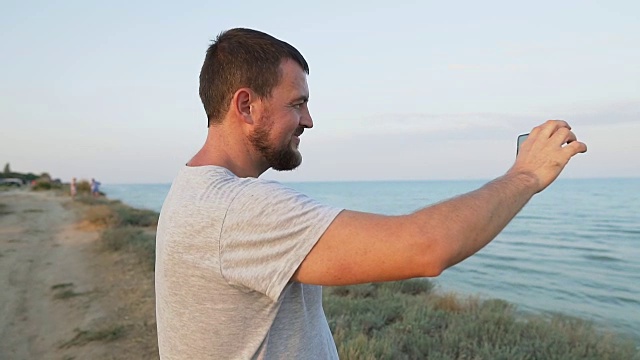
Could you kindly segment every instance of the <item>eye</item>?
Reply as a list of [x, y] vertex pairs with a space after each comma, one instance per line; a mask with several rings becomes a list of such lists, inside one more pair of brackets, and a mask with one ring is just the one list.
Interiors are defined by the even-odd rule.
[[298, 103], [296, 104], [292, 104], [291, 106], [295, 109], [301, 109], [303, 107], [304, 103]]

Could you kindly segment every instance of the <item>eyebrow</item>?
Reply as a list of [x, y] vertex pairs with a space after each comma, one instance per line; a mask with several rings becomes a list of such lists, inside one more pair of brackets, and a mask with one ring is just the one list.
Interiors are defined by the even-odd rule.
[[302, 95], [292, 100], [290, 103], [307, 102], [309, 101], [309, 97], [306, 95]]

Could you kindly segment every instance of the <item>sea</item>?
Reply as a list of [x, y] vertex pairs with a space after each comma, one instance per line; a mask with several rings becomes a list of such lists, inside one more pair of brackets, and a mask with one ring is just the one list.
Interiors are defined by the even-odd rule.
[[[439, 290], [483, 298], [497, 298], [513, 303], [519, 312], [540, 315], [564, 314], [592, 321], [597, 328], [628, 336], [640, 346], [640, 178], [619, 179], [559, 179], [544, 191], [536, 195], [497, 237], [477, 254], [449, 269], [433, 280]], [[404, 214], [478, 188], [487, 182], [481, 180], [465, 181], [380, 181], [283, 183], [324, 203], [348, 209], [392, 215]], [[103, 190], [111, 199], [118, 199], [132, 206], [159, 211], [171, 184], [103, 184]]]

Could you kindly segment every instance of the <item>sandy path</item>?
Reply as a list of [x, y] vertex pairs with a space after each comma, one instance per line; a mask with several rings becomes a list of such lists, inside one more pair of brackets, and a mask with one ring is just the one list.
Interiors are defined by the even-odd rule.
[[97, 231], [78, 228], [78, 215], [69, 199], [52, 193], [36, 193], [24, 191], [0, 192], [0, 203], [6, 205], [0, 209], [0, 359], [112, 359], [114, 355], [113, 349], [109, 350], [110, 343], [98, 341], [85, 342], [81, 344], [69, 343], [73, 339], [78, 340], [79, 330], [99, 328], [112, 309], [104, 304], [108, 301], [100, 287], [96, 258], [95, 242], [99, 235]]

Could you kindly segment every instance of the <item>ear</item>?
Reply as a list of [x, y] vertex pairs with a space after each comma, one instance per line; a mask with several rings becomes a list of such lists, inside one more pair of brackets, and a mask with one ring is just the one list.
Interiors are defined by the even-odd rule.
[[249, 124], [253, 124], [254, 118], [256, 116], [254, 107], [255, 103], [259, 99], [256, 95], [251, 89], [245, 88], [241, 88], [235, 92], [234, 96], [232, 100], [232, 107], [234, 111], [245, 123]]

